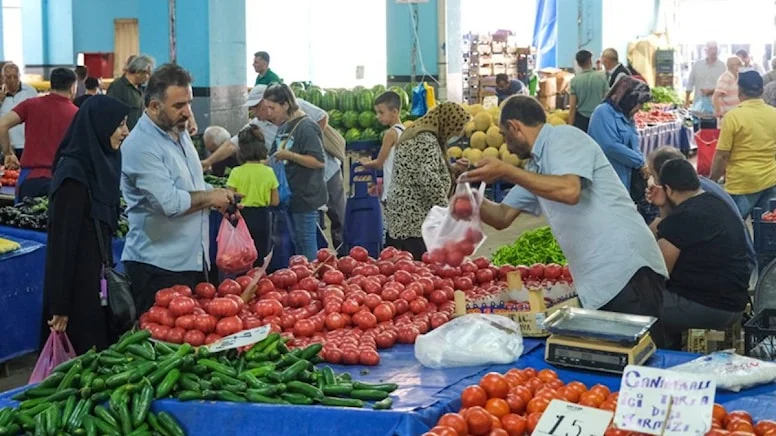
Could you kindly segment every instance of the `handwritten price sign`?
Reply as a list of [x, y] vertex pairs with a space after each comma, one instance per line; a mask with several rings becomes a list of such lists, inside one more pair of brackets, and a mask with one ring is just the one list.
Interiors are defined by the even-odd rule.
[[623, 373], [616, 415], [614, 421], [616, 426], [621, 429], [656, 435], [705, 435], [710, 429], [716, 386], [713, 376], [682, 373], [661, 369], [629, 365]]
[[267, 337], [270, 331], [270, 327], [268, 324], [263, 326], [252, 329], [239, 332], [221, 339], [208, 346], [208, 350], [211, 352], [218, 352], [230, 349], [246, 346], [260, 341]]
[[574, 404], [558, 400], [553, 400], [543, 414], [535, 430], [531, 435], [554, 436], [598, 436], [604, 434], [612, 418], [612, 413], [608, 411], [600, 410]]

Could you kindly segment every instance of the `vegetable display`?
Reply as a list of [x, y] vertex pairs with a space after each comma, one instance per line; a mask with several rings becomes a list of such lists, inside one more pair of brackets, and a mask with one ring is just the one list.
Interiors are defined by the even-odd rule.
[[204, 174], [204, 181], [209, 184], [216, 188], [226, 188], [227, 177], [221, 177], [215, 176], [211, 174]]
[[0, 186], [16, 186], [18, 178], [20, 174], [20, 170], [10, 170], [7, 169], [0, 171]]
[[[29, 229], [39, 231], [47, 231], [49, 201], [47, 197], [34, 197], [36, 198], [24, 197], [20, 203], [14, 206], [6, 206], [0, 208], [0, 225]], [[118, 225], [115, 237], [122, 238], [127, 234], [129, 225], [125, 210], [126, 204], [123, 198], [120, 199], [120, 209]]]
[[659, 103], [668, 103], [676, 105], [680, 105], [684, 102], [682, 98], [676, 90], [672, 88], [662, 87], [654, 87], [651, 89], [652, 97], [652, 101]]
[[562, 250], [554, 237], [549, 226], [545, 226], [533, 230], [524, 232], [512, 245], [506, 245], [501, 247], [493, 254], [492, 258], [494, 265], [518, 265], [547, 264], [554, 263], [565, 265], [567, 262]]
[[[552, 400], [560, 400], [585, 406], [615, 412], [619, 393], [612, 393], [606, 386], [599, 384], [589, 388], [579, 381], [564, 382], [559, 379], [555, 371], [547, 368], [538, 371], [533, 368], [520, 369], [514, 368], [503, 374], [491, 372], [481, 377], [479, 384], [466, 387], [460, 395], [461, 407], [458, 413], [447, 413], [423, 436], [523, 436], [531, 434]], [[776, 436], [776, 421], [764, 420], [754, 423], [750, 414], [744, 411], [728, 412], [722, 405], [714, 404], [711, 429], [706, 436], [738, 435]], [[610, 424], [604, 436], [638, 436], [638, 433], [618, 429]]]

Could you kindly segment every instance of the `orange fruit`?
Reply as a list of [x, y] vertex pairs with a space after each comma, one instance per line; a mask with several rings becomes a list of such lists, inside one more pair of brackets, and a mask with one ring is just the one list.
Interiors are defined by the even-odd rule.
[[540, 412], [544, 412], [549, 405], [550, 401], [549, 399], [537, 397], [531, 400], [528, 404], [526, 409], [529, 414]]
[[489, 398], [506, 398], [510, 388], [509, 384], [502, 374], [492, 372], [485, 375], [480, 381], [479, 386], [485, 390]]
[[493, 426], [492, 416], [484, 408], [477, 406], [467, 409], [466, 420], [467, 418], [468, 429], [469, 433], [476, 436], [485, 435], [490, 432]]
[[471, 385], [464, 389], [461, 395], [462, 407], [467, 408], [477, 406], [483, 407], [486, 403], [488, 398], [488, 394], [482, 387], [475, 385]]
[[459, 436], [466, 436], [468, 433], [468, 425], [466, 420], [461, 414], [453, 413], [447, 413], [442, 416], [437, 423], [437, 425], [450, 427], [454, 429]]
[[505, 415], [501, 418], [502, 428], [507, 432], [509, 436], [522, 436], [526, 433], [527, 427], [527, 421], [525, 417], [513, 413]]
[[499, 398], [490, 398], [487, 402], [485, 408], [489, 413], [495, 416], [500, 419], [502, 417], [510, 413], [510, 407], [507, 401], [503, 399]]
[[558, 379], [557, 373], [554, 370], [547, 368], [540, 370], [537, 375], [537, 378], [541, 380], [542, 382], [547, 383]]

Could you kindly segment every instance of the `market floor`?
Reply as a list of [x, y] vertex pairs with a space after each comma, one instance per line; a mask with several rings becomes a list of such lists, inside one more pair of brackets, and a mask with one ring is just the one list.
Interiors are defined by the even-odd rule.
[[[499, 232], [487, 227], [485, 233], [487, 238], [477, 254], [490, 257], [500, 246], [513, 243], [522, 232], [536, 228], [545, 224], [544, 219], [525, 214], [519, 217], [508, 229]], [[12, 360], [4, 364], [0, 364], [0, 393], [26, 384], [28, 380], [36, 361], [36, 354], [30, 354]]]

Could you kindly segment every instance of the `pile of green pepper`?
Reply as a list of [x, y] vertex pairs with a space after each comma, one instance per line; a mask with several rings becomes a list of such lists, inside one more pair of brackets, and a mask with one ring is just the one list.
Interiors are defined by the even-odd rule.
[[524, 232], [512, 245], [506, 245], [499, 248], [492, 256], [492, 261], [496, 266], [506, 265], [525, 265], [529, 266], [536, 263], [543, 264], [555, 263], [563, 265], [568, 264], [563, 252], [554, 237], [549, 226], [544, 226], [531, 231]]
[[343, 407], [364, 407], [367, 400], [374, 409], [389, 409], [393, 405], [389, 394], [398, 388], [392, 383], [369, 384], [353, 381], [349, 373], [337, 374], [328, 366], [319, 368], [321, 344], [314, 344], [302, 349], [289, 350], [278, 333], [272, 333], [245, 353], [239, 354], [235, 349], [211, 354], [205, 346], [196, 350], [188, 344], [179, 345], [150, 341], [150, 332], [142, 330], [126, 333], [116, 344], [101, 352], [92, 350], [55, 368], [50, 376], [37, 385], [16, 395], [13, 399], [21, 402], [18, 408], [7, 407], [0, 409], [0, 436], [21, 434], [27, 432], [37, 435], [141, 435], [182, 436], [186, 433], [179, 423], [166, 412], [152, 413], [150, 409], [153, 400], [172, 397], [182, 401], [206, 400], [305, 405], [318, 404]]

